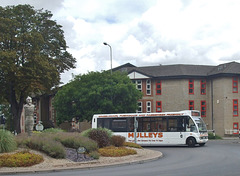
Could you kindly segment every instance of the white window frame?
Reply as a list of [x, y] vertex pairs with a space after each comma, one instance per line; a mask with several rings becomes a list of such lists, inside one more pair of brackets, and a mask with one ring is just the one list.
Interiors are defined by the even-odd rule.
[[146, 101], [146, 111], [147, 113], [151, 113], [151, 101]]
[[146, 81], [146, 95], [151, 95], [151, 81], [152, 80], [148, 79]]
[[132, 82], [136, 85], [136, 89], [140, 91], [142, 91], [142, 80], [133, 80]]
[[137, 113], [142, 113], [142, 102], [140, 101], [139, 100], [138, 105]]

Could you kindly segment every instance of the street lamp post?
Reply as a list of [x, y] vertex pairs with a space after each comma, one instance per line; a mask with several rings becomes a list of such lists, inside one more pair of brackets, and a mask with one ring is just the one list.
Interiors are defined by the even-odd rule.
[[103, 42], [103, 44], [109, 46], [110, 50], [110, 54], [111, 64], [111, 76], [112, 74], [112, 49], [111, 45], [107, 44], [109, 43]]

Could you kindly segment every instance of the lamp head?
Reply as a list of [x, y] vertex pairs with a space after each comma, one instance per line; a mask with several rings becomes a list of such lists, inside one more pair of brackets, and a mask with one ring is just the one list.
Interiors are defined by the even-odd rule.
[[104, 45], [109, 45], [105, 42], [103, 42]]

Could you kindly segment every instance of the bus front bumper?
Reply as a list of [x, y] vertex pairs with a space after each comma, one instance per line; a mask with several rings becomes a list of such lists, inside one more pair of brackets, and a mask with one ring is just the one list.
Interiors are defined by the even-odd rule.
[[197, 141], [197, 143], [206, 143], [208, 141], [208, 137], [206, 136], [202, 136], [204, 137], [199, 137]]

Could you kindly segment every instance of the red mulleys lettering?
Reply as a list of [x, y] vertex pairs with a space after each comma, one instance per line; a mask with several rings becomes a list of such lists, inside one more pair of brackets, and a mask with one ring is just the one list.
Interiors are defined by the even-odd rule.
[[[162, 138], [163, 137], [163, 133], [162, 132], [158, 132], [146, 133], [140, 133], [138, 132], [136, 137], [139, 138]], [[128, 133], [128, 138], [134, 138], [134, 133], [132, 132], [130, 133]]]

